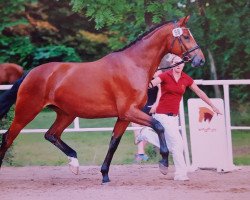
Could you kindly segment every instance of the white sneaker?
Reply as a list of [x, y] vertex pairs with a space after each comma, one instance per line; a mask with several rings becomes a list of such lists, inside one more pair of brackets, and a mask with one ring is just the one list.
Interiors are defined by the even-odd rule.
[[174, 179], [176, 181], [189, 181], [189, 177], [188, 179], [187, 175], [184, 175], [180, 176], [175, 176]]
[[140, 143], [141, 142], [146, 140], [145, 136], [144, 136], [140, 133], [136, 136], [135, 140], [134, 144], [135, 142], [135, 146], [136, 145]]

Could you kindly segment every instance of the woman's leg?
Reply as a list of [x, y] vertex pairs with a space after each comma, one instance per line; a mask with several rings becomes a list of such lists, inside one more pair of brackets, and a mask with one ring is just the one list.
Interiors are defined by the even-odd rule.
[[140, 132], [139, 139], [147, 142], [152, 144], [153, 145], [159, 148], [160, 148], [159, 138], [157, 134], [152, 128], [148, 127], [143, 127], [145, 128], [142, 128]]
[[173, 155], [173, 159], [175, 167], [175, 180], [187, 180], [187, 168], [184, 157], [184, 151], [183, 140], [181, 135], [179, 131], [179, 124], [178, 117], [166, 116], [168, 115], [162, 114], [155, 114], [154, 118], [160, 122], [164, 127], [165, 129], [165, 135], [166, 141], [170, 151]]
[[[147, 142], [143, 141], [138, 142], [137, 139], [140, 133], [140, 130], [134, 130], [134, 138], [135, 142], [134, 142], [137, 146], [137, 153], [135, 155], [135, 160], [136, 162], [147, 161], [148, 159], [148, 157], [145, 153], [145, 147], [146, 143]], [[135, 124], [136, 123], [132, 123], [130, 124], [134, 127], [142, 126], [141, 125]]]

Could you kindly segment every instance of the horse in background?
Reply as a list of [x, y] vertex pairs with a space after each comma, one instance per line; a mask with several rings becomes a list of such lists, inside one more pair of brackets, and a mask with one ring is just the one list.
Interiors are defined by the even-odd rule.
[[0, 85], [5, 84], [13, 84], [15, 82], [23, 75], [24, 71], [22, 67], [16, 64], [12, 63], [3, 63], [1, 64], [0, 65]]
[[120, 50], [113, 52], [98, 60], [93, 62], [80, 63], [62, 62], [54, 62], [41, 65], [33, 69], [14, 84], [13, 87], [0, 97], [0, 117], [7, 113], [11, 105], [16, 101], [15, 114], [14, 120], [7, 132], [3, 135], [2, 144], [0, 150], [0, 166], [7, 150], [24, 127], [35, 118], [44, 107], [51, 107], [57, 114], [56, 120], [46, 133], [45, 138], [67, 155], [70, 161], [69, 165], [72, 171], [77, 174], [79, 167], [76, 151], [69, 147], [65, 142], [61, 140], [61, 135], [65, 129], [71, 124], [76, 117], [87, 118], [99, 118], [118, 117], [114, 127], [107, 154], [101, 168], [101, 172], [103, 177], [102, 183], [108, 183], [110, 180], [108, 175], [110, 166], [113, 156], [128, 125], [132, 122], [145, 126], [151, 127], [158, 135], [160, 143], [160, 153], [162, 158], [159, 162], [160, 171], [166, 175], [168, 168], [168, 161], [169, 151], [165, 139], [163, 126], [155, 119], [140, 110], [146, 104], [148, 86], [164, 55], [168, 53], [173, 53], [191, 62], [194, 67], [202, 66], [205, 61], [204, 55], [197, 44], [190, 31], [186, 26], [189, 17], [184, 17], [177, 21], [171, 21], [158, 25], [142, 35], [136, 40]]

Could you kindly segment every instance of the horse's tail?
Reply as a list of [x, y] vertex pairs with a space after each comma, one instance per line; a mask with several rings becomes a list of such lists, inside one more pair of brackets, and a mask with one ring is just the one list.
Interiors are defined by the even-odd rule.
[[21, 84], [27, 75], [27, 73], [26, 73], [19, 79], [14, 83], [10, 90], [5, 91], [4, 93], [0, 95], [0, 119], [1, 119], [7, 114], [11, 107], [16, 101], [17, 95], [18, 90]]

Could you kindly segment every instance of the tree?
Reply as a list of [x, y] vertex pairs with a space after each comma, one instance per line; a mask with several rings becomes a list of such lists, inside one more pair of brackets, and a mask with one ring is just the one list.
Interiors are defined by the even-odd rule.
[[109, 45], [112, 49], [116, 49], [120, 48], [134, 40], [142, 33], [153, 24], [163, 21], [183, 16], [183, 13], [174, 0], [167, 0], [169, 1], [159, 0], [155, 1], [151, 0], [139, 0], [135, 1], [127, 0], [118, 0], [114, 1], [102, 0], [98, 0], [94, 3], [90, 0], [85, 1], [81, 0], [72, 0], [73, 10], [81, 13], [86, 15], [89, 19], [94, 21], [96, 25], [94, 26], [98, 29], [105, 27], [108, 31], [109, 39]]
[[107, 36], [100, 31], [97, 31], [92, 23], [87, 20], [85, 16], [73, 12], [68, 0], [53, 1], [45, 0], [38, 0], [20, 1], [11, 0], [6, 3], [0, 3], [1, 7], [5, 8], [0, 10], [2, 18], [1, 17], [0, 48], [0, 62], [13, 62], [23, 66], [26, 70], [44, 63], [54, 61], [68, 61], [75, 62], [96, 60], [104, 55], [110, 50], [107, 46]]
[[[198, 0], [139, 0], [135, 1], [129, 0], [96, 0], [95, 2], [88, 0], [10, 0], [0, 2], [1, 9], [0, 42], [0, 62], [6, 61], [10, 61], [27, 66], [34, 66], [40, 63], [52, 61], [66, 61], [62, 59], [77, 61], [77, 53], [83, 61], [95, 60], [103, 56], [112, 50], [116, 50], [135, 40], [140, 34], [148, 29], [153, 25], [164, 21], [176, 19], [188, 15], [192, 15], [188, 25], [203, 51], [207, 61], [205, 66], [194, 70], [188, 66], [186, 70], [193, 78], [216, 79], [216, 74], [218, 79], [245, 79], [250, 77], [250, 68], [248, 61], [250, 58], [250, 45], [249, 32], [250, 26], [249, 15], [250, 11], [249, 6], [250, 2], [243, 0], [208, 0], [204, 1]], [[239, 99], [245, 101], [249, 99], [250, 95], [245, 86], [244, 88], [232, 90], [233, 95]], [[72, 56], [72, 52], [75, 52], [75, 56]], [[72, 11], [71, 8], [78, 13]]]
[[[201, 37], [200, 41], [207, 51], [206, 55], [210, 65], [210, 71], [208, 79], [245, 79], [250, 77], [250, 66], [248, 61], [250, 58], [250, 46], [249, 31], [250, 27], [249, 16], [250, 11], [249, 7], [250, 3], [243, 0], [226, 0], [206, 1], [196, 0], [195, 4], [191, 4], [187, 12], [194, 9], [196, 6], [198, 11], [195, 23], [196, 22], [202, 25], [202, 29], [198, 29], [199, 34]], [[249, 99], [250, 95], [246, 87], [238, 87], [232, 89], [232, 95], [241, 101], [245, 101]], [[193, 26], [193, 30], [195, 30]]]

